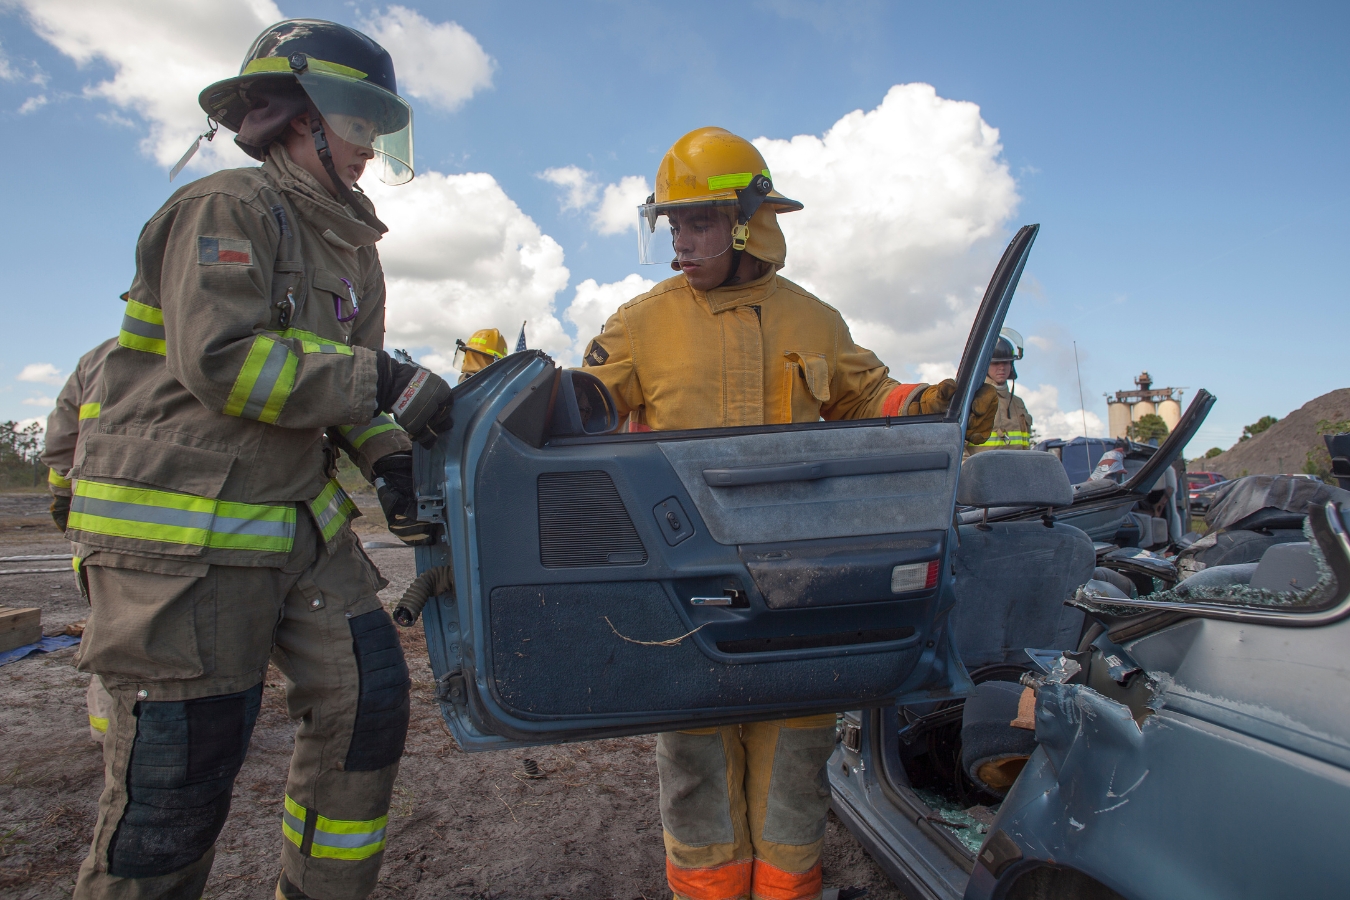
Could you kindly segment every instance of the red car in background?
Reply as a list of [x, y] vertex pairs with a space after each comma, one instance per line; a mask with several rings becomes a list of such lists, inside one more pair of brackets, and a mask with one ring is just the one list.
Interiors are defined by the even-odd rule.
[[1186, 473], [1188, 496], [1188, 504], [1192, 513], [1202, 513], [1208, 508], [1208, 503], [1198, 503], [1198, 494], [1203, 490], [1228, 480], [1219, 473], [1198, 471]]

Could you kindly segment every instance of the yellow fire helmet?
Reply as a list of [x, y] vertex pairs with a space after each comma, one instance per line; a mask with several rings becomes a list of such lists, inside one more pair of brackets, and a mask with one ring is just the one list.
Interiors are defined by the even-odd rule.
[[478, 372], [507, 355], [507, 343], [498, 328], [476, 330], [467, 343], [461, 341], [457, 342], [464, 357], [461, 369], [461, 379]]
[[700, 259], [718, 257], [730, 249], [737, 252], [745, 251], [750, 237], [750, 223], [762, 206], [775, 213], [802, 210], [803, 205], [775, 191], [769, 170], [760, 152], [748, 141], [719, 127], [704, 127], [684, 135], [667, 151], [658, 168], [654, 193], [639, 208], [639, 255], [641, 264], [669, 264], [673, 256], [672, 214], [678, 221], [675, 229], [698, 228], [705, 237], [698, 242], [697, 255], [682, 258]]

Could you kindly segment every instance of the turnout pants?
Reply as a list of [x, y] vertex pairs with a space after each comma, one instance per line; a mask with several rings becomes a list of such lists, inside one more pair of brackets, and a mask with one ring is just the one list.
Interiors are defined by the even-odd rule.
[[830, 796], [825, 767], [835, 743], [835, 715], [824, 715], [659, 734], [656, 744], [668, 882], [676, 900], [813, 900], [822, 894], [820, 857]]
[[284, 676], [289, 715], [299, 722], [284, 795], [275, 798], [283, 871], [290, 882], [316, 900], [358, 900], [374, 889], [382, 861], [389, 803], [409, 718], [409, 676], [396, 633], [376, 594], [384, 583], [347, 527], [327, 550], [302, 507], [293, 551], [283, 568], [200, 566], [200, 572], [142, 557], [94, 555], [86, 565], [92, 606], [78, 666], [99, 676], [112, 699], [104, 744], [105, 780], [91, 849], [79, 872], [74, 898], [163, 898], [197, 900], [201, 897], [258, 712], [269, 657]]

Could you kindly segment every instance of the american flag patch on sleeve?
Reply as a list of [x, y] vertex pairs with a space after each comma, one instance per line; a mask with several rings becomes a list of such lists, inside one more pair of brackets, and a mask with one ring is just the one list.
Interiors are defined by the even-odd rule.
[[252, 264], [251, 241], [199, 236], [198, 241], [199, 265], [241, 265], [248, 266]]

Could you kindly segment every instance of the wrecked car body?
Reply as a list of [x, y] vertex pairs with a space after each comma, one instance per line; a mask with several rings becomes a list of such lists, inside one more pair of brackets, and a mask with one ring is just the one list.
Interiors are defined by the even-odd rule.
[[892, 876], [916, 896], [990, 900], [994, 898], [1337, 897], [1345, 893], [1337, 861], [1345, 855], [1350, 812], [1350, 697], [1343, 688], [1350, 670], [1343, 650], [1350, 635], [1350, 506], [1333, 502], [1309, 510], [1305, 542], [1269, 546], [1258, 563], [1212, 567], [1161, 590], [1133, 597], [1095, 576], [1076, 592], [1071, 604], [1091, 623], [1074, 652], [1027, 651], [1035, 671], [1023, 676], [1022, 712], [1033, 701], [1034, 749], [993, 817], [946, 808], [913, 808], [898, 751], [897, 718], [878, 712], [855, 714], [830, 770], [837, 811]]

